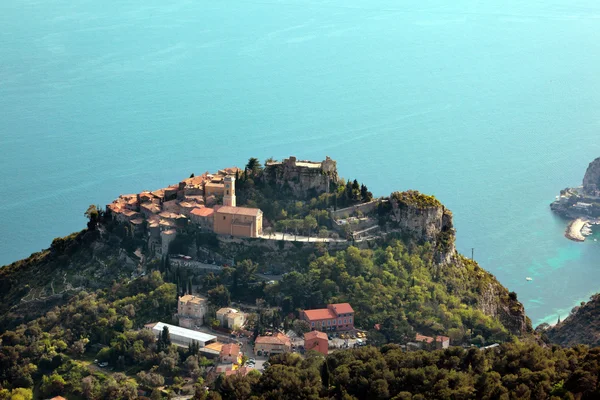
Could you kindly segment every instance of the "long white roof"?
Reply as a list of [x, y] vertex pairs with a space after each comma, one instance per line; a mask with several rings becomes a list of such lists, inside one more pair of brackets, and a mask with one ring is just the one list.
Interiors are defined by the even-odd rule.
[[158, 322], [152, 329], [153, 331], [162, 332], [164, 326], [167, 326], [170, 334], [191, 339], [196, 341], [205, 343], [206, 342], [217, 339], [217, 337], [215, 336], [200, 332], [168, 324], [162, 322]]

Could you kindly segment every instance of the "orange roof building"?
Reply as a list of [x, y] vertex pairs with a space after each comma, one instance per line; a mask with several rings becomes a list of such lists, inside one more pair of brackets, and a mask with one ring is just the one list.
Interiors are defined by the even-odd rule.
[[450, 338], [445, 336], [441, 336], [431, 337], [422, 335], [418, 333], [417, 332], [415, 339], [416, 343], [423, 343], [432, 344], [435, 340], [435, 345], [436, 349], [444, 349], [449, 347], [450, 343]]
[[339, 303], [337, 304], [329, 304], [325, 309], [303, 310], [301, 313], [301, 319], [307, 321], [313, 330], [330, 331], [348, 331], [354, 329], [354, 311], [349, 303]]
[[231, 344], [226, 344], [222, 346], [220, 353], [220, 358], [221, 362], [226, 363], [241, 364], [241, 355], [240, 346], [236, 344], [230, 343]]
[[228, 206], [222, 206], [215, 210], [214, 219], [214, 232], [218, 234], [229, 235], [243, 237], [259, 237], [262, 233], [263, 214], [261, 210], [257, 208], [236, 207]]
[[279, 354], [291, 351], [291, 341], [289, 337], [280, 333], [278, 333], [273, 336], [258, 336], [255, 341], [254, 352], [256, 355], [263, 356], [268, 356], [272, 354]]
[[328, 337], [325, 332], [317, 331], [312, 331], [304, 334], [304, 346], [306, 350], [314, 350], [323, 354], [326, 355], [328, 354]]

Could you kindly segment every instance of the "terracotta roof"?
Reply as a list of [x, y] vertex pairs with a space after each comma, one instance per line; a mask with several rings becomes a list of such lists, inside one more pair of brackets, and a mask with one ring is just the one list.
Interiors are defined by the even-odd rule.
[[354, 313], [354, 311], [349, 303], [340, 303], [336, 304], [331, 304], [327, 306], [330, 307], [339, 315], [340, 314]]
[[322, 320], [329, 319], [334, 319], [338, 317], [336, 315], [332, 310], [328, 309], [316, 309], [312, 310], [304, 310], [304, 312], [307, 318], [312, 321]]
[[256, 208], [236, 207], [226, 206], [222, 206], [215, 211], [219, 214], [244, 215], [247, 216], [258, 216], [262, 213], [260, 209]]
[[233, 344], [229, 343], [231, 344], [226, 344], [222, 346], [220, 353], [221, 353], [221, 356], [235, 356], [239, 355], [240, 351], [240, 346], [236, 344]]
[[167, 235], [173, 235], [177, 233], [176, 230], [172, 229], [171, 229], [169, 230], [168, 230], [161, 232], [162, 234]]
[[191, 295], [187, 294], [189, 295], [186, 295], [179, 297], [179, 301], [182, 302], [188, 303], [189, 302], [196, 304], [200, 304], [203, 302], [207, 301], [208, 300], [204, 298], [199, 296]]
[[224, 188], [224, 184], [221, 182], [209, 182], [207, 183], [206, 183], [205, 187], [214, 188]]
[[320, 339], [328, 340], [327, 334], [325, 332], [317, 331], [312, 331], [304, 334], [304, 339], [305, 341], [309, 340]]
[[223, 344], [219, 342], [215, 342], [209, 344], [204, 347], [206, 349], [214, 350], [218, 352], [220, 352], [223, 346]]
[[137, 219], [132, 219], [130, 222], [135, 225], [138, 225], [143, 224], [144, 220], [141, 218], [135, 218]]
[[50, 399], [51, 400], [67, 400], [67, 399], [61, 396], [56, 396]]
[[213, 215], [214, 211], [212, 208], [202, 207], [200, 208], [196, 208], [191, 211], [191, 214], [202, 217], [207, 217]]
[[[427, 343], [433, 343], [434, 339], [435, 338], [431, 337], [423, 335], [417, 333], [415, 339], [417, 342], [421, 342], [425, 341]], [[449, 340], [450, 340], [450, 338], [445, 336], [437, 336], [435, 337], [436, 342], [443, 342]]]
[[258, 336], [255, 341], [256, 344], [267, 344], [284, 345], [291, 346], [291, 340], [287, 336], [280, 333], [278, 333], [274, 336]]

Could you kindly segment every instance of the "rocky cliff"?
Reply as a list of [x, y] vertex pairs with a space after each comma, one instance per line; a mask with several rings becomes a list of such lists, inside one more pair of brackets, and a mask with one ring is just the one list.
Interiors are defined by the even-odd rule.
[[516, 295], [508, 293], [508, 290], [495, 281], [486, 284], [482, 290], [478, 306], [485, 314], [496, 318], [512, 333], [519, 336], [525, 333], [531, 331], [531, 321], [526, 317], [524, 306], [517, 300]]
[[600, 346], [600, 294], [595, 294], [588, 302], [574, 308], [566, 319], [552, 327], [549, 327], [544, 331], [550, 341], [554, 343], [566, 346], [573, 346], [579, 344], [584, 344], [592, 346]]
[[583, 183], [583, 189], [585, 194], [589, 195], [596, 196], [600, 195], [600, 157], [590, 163], [588, 167], [584, 176]]
[[395, 192], [390, 195], [388, 205], [383, 205], [385, 213], [387, 211], [389, 220], [387, 224], [389, 229], [396, 230], [419, 241], [432, 243], [436, 250], [437, 258], [440, 263], [448, 263], [455, 254], [455, 231], [453, 225], [452, 213], [441, 204], [435, 197], [422, 194], [417, 191], [407, 191], [405, 192]]
[[304, 161], [298, 160], [293, 156], [281, 162], [275, 162], [267, 164], [262, 175], [263, 180], [277, 189], [296, 198], [303, 199], [315, 197], [322, 193], [328, 192], [331, 187], [336, 187], [338, 183], [339, 179], [336, 162], [327, 156], [323, 162]]

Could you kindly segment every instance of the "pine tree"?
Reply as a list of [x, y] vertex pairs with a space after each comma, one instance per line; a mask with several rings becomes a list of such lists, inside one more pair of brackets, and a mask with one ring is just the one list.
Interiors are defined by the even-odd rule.
[[167, 347], [171, 345], [171, 342], [169, 330], [167, 326], [164, 326], [163, 329], [161, 336], [162, 341], [166, 348]]
[[190, 276], [188, 279], [188, 294], [192, 295], [192, 279]]

